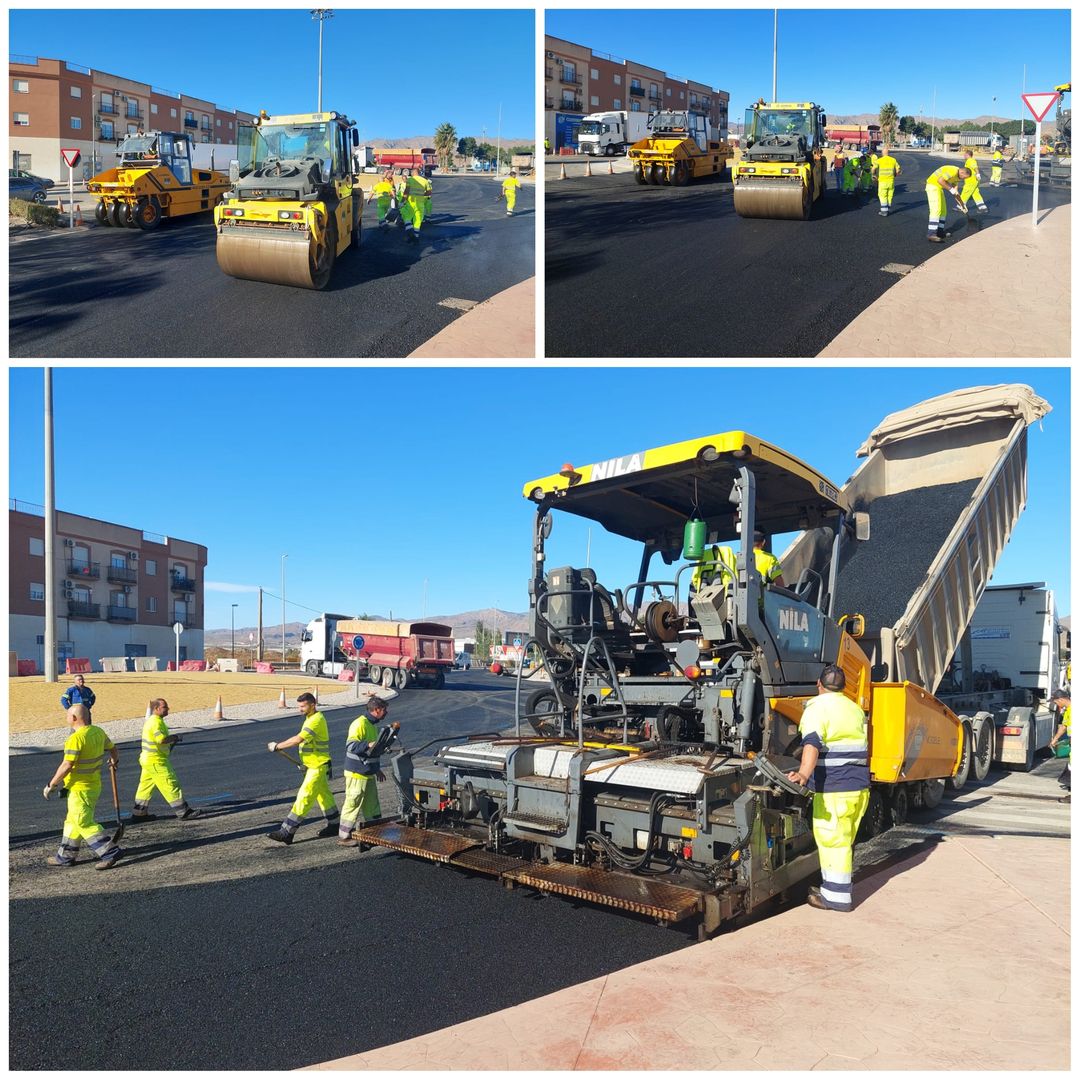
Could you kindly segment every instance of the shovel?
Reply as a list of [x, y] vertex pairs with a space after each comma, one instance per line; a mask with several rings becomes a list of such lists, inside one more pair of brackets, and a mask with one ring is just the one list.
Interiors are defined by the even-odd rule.
[[306, 771], [306, 767], [302, 764], [300, 760], [282, 750], [275, 750], [274, 752], [281, 755], [284, 758], [296, 766], [295, 767], [302, 771]]
[[109, 764], [112, 792], [116, 817], [116, 828], [112, 836], [112, 840], [114, 844], [118, 843], [124, 833], [125, 827], [121, 820], [120, 805], [119, 800], [117, 778], [117, 766], [111, 759]]

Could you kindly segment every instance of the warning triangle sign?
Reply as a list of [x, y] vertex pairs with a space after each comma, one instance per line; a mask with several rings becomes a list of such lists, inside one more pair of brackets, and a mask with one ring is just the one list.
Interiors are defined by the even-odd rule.
[[1023, 99], [1036, 121], [1042, 121], [1059, 98], [1058, 92], [1022, 94]]

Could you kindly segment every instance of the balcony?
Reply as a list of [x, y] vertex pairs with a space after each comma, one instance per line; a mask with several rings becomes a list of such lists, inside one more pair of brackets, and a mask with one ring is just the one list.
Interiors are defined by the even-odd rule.
[[171, 586], [172, 591], [185, 592], [194, 592], [196, 584], [194, 580], [182, 575], [177, 574], [173, 574], [171, 578]]
[[100, 564], [80, 561], [69, 560], [67, 563], [66, 575], [70, 577], [84, 579], [100, 579]]
[[561, 71], [559, 82], [566, 84], [582, 86], [582, 77], [571, 70], [564, 68]]
[[185, 117], [183, 122], [184, 128], [197, 128], [198, 124], [196, 120], [192, 118]]
[[92, 620], [100, 618], [100, 605], [82, 601], [68, 600], [68, 617], [79, 619], [90, 619]]
[[200, 126], [201, 130], [207, 132], [211, 131], [212, 127], [210, 123], [205, 120]]
[[129, 109], [125, 115], [126, 119], [133, 120], [139, 120], [143, 119], [143, 114], [139, 111], [134, 111], [134, 112]]
[[545, 68], [545, 78], [549, 80], [554, 78], [554, 76], [552, 67], [549, 66]]
[[631, 85], [629, 88], [628, 92], [631, 97], [645, 97], [645, 91], [643, 87]]
[[191, 628], [194, 622], [194, 613], [190, 611], [184, 611], [173, 609], [171, 613], [171, 623], [180, 622], [186, 629]]
[[137, 609], [124, 606], [107, 605], [107, 620], [112, 621], [135, 622], [137, 617]]
[[103, 102], [99, 104], [98, 112], [101, 114], [110, 116], [118, 114], [114, 105], [106, 104]]
[[660, 95], [658, 91], [650, 91], [647, 96], [648, 96], [648, 100], [652, 103], [659, 103], [661, 99]]
[[110, 565], [107, 569], [107, 581], [115, 583], [137, 583], [138, 577], [138, 571], [132, 568]]
[[554, 109], [554, 100], [549, 97], [545, 97], [545, 109]]
[[569, 111], [578, 112], [582, 110], [583, 103], [581, 100], [563, 99], [559, 108], [563, 111]]

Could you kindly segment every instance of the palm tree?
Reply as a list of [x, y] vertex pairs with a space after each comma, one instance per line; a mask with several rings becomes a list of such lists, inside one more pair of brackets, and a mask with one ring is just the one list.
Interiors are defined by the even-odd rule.
[[891, 101], [881, 106], [879, 118], [884, 143], [887, 148], [895, 143], [899, 117], [897, 108]]
[[457, 131], [451, 123], [445, 122], [436, 129], [434, 136], [434, 144], [441, 169], [449, 169], [452, 164], [454, 153], [457, 147]]

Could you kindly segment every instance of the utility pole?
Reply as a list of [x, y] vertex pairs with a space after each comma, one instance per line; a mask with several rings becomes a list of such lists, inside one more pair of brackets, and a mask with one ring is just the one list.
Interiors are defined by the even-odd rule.
[[45, 505], [45, 536], [44, 540], [45, 576], [44, 678], [46, 683], [56, 683], [58, 679], [57, 667], [56, 604], [55, 540], [56, 534], [52, 380], [51, 367], [44, 368]]
[[933, 152], [935, 140], [936, 118], [936, 85], [933, 89], [932, 114], [932, 130], [930, 151]]
[[774, 9], [774, 29], [773, 52], [773, 68], [772, 91], [772, 101], [777, 102], [777, 55], [778, 33], [778, 9]]
[[230, 654], [231, 658], [235, 658], [235, 610], [238, 605], [237, 603], [231, 603], [231, 645]]
[[281, 626], [282, 632], [282, 666], [285, 667], [287, 660], [286, 653], [285, 630], [286, 611], [285, 586], [285, 561], [288, 557], [287, 553], [281, 555], [281, 588], [282, 610]]
[[501, 119], [502, 103], [500, 102], [499, 106], [498, 117], [497, 140], [496, 173], [496, 180], [499, 177], [501, 164]]
[[318, 79], [317, 112], [322, 112], [322, 68], [323, 46], [323, 25], [325, 21], [333, 17], [334, 13], [332, 9], [312, 9], [310, 13], [313, 19], [319, 23]]
[[259, 585], [258, 592], [258, 620], [257, 633], [258, 637], [257, 650], [257, 661], [263, 662], [263, 589]]
[[992, 101], [991, 126], [991, 133], [992, 137], [991, 142], [993, 148], [994, 125], [995, 123], [993, 112], [994, 113], [996, 106], [996, 96], [992, 96]]

